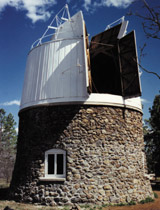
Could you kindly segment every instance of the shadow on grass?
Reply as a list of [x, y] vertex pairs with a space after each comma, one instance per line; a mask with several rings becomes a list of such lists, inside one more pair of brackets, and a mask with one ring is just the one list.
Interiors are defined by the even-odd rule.
[[9, 187], [5, 187], [7, 188], [0, 188], [0, 200], [8, 200], [9, 196], [8, 197], [9, 193]]

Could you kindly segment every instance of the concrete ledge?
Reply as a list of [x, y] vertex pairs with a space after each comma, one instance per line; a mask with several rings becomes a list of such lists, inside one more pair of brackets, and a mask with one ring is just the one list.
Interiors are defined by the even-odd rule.
[[66, 181], [66, 178], [60, 178], [46, 177], [40, 177], [39, 180], [42, 181], [64, 181], [62, 182]]
[[74, 97], [64, 98], [65, 97], [59, 98], [53, 98], [35, 101], [29, 102], [24, 103], [26, 104], [21, 104], [20, 107], [20, 111], [24, 109], [34, 107], [39, 106], [60, 105], [72, 105], [76, 104], [95, 105], [103, 105], [107, 106], [120, 107], [127, 108], [139, 111], [140, 112], [142, 112], [142, 108], [141, 101], [140, 97], [137, 97], [125, 99], [121, 96], [117, 95], [107, 94], [97, 94], [93, 93], [87, 96], [78, 97]]

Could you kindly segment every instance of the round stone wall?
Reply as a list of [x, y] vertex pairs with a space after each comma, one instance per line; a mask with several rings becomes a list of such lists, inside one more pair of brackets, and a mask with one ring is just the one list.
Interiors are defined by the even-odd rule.
[[[74, 105], [66, 105], [64, 106], [49, 106], [39, 107], [21, 111], [19, 115], [20, 119], [19, 126], [19, 131], [17, 151], [17, 156], [10, 189], [11, 198], [17, 201], [26, 202], [49, 205], [60, 205], [76, 203], [93, 203], [98, 204], [117, 203], [135, 201], [139, 201], [153, 195], [149, 180], [145, 177], [146, 169], [146, 162], [144, 152], [144, 148], [142, 122], [142, 113], [128, 109], [102, 106]], [[45, 151], [56, 148], [66, 150], [66, 179], [63, 181], [43, 181], [39, 178], [44, 176]]]

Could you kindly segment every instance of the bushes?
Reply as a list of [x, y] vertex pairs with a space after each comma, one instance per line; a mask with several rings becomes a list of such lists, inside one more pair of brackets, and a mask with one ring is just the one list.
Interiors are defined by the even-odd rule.
[[136, 205], [136, 202], [135, 201], [131, 201], [127, 204], [130, 205]]
[[154, 192], [154, 198], [158, 198], [158, 194]]
[[151, 202], [155, 202], [153, 201], [155, 200], [150, 197], [147, 197], [145, 200], [141, 200], [140, 203], [143, 204]]

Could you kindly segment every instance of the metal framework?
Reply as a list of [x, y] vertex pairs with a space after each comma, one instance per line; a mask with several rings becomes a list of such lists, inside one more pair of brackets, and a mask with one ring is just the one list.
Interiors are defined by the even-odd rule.
[[125, 16], [122, 16], [122, 17], [108, 25], [107, 26], [105, 29], [106, 30], [110, 29], [112, 27], [116, 24], [123, 22], [125, 20]]
[[[31, 49], [32, 49], [37, 46], [41, 45], [42, 43], [48, 41], [47, 39], [51, 38], [54, 34], [55, 36], [55, 40], [59, 32], [60, 25], [61, 25], [65, 22], [70, 20], [70, 16], [69, 9], [68, 5], [66, 4], [55, 16], [43, 34], [42, 37], [37, 40], [32, 44]], [[54, 29], [54, 33], [50, 33], [51, 29], [53, 31]], [[44, 40], [45, 38], [45, 41]]]

